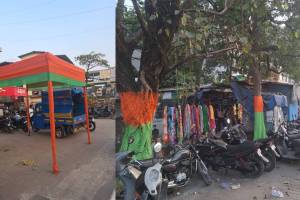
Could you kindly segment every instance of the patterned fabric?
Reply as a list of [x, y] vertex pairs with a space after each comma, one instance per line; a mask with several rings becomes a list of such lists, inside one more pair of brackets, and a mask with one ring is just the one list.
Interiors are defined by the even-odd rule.
[[184, 136], [185, 138], [189, 138], [191, 134], [191, 112], [190, 105], [188, 104], [186, 104], [184, 114]]
[[168, 114], [168, 131], [170, 138], [171, 144], [175, 144], [176, 136], [176, 129], [174, 121], [175, 117], [175, 107], [169, 107]]

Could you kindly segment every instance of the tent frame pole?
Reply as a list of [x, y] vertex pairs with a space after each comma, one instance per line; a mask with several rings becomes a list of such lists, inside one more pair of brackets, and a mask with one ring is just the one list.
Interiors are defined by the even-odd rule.
[[28, 132], [28, 136], [30, 136], [30, 128], [31, 122], [30, 117], [30, 113], [29, 108], [30, 110], [29, 100], [29, 96], [28, 85], [26, 85], [26, 110], [27, 124]]
[[58, 166], [56, 156], [56, 137], [55, 130], [56, 132], [55, 125], [54, 107], [54, 100], [53, 85], [52, 81], [48, 81], [48, 93], [49, 111], [50, 128], [51, 134], [51, 138], [52, 156], [52, 164], [53, 172], [54, 174], [58, 174], [59, 170], [58, 171]]
[[88, 139], [88, 144], [91, 144], [91, 139], [89, 125], [89, 119], [88, 104], [87, 89], [86, 87], [83, 87], [84, 93], [84, 107], [85, 111], [86, 123], [86, 128]]

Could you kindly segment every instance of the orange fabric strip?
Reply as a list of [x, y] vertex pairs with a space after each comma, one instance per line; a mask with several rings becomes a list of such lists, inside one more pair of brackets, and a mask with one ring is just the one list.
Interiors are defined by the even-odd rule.
[[263, 108], [264, 104], [263, 105], [263, 100], [262, 96], [254, 96], [254, 112], [263, 112]]
[[137, 126], [145, 124], [153, 121], [154, 114], [156, 109], [159, 94], [157, 93], [147, 92], [149, 93], [143, 92], [122, 92], [124, 93], [120, 93], [121, 109], [123, 116], [123, 120], [126, 124], [134, 126]]

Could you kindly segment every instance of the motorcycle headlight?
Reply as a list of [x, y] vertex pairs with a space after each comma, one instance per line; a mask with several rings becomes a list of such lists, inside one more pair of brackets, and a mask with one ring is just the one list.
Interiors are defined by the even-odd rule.
[[96, 119], [92, 118], [92, 122], [96, 121], [94, 120]]

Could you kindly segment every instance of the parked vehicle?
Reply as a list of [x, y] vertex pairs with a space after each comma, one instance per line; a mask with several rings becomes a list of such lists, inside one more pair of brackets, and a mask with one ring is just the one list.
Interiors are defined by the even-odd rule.
[[14, 130], [22, 129], [24, 132], [28, 132], [27, 119], [26, 115], [22, 115], [18, 112], [17, 112], [10, 114], [11, 125]]
[[[261, 149], [262, 153], [262, 155], [268, 159], [268, 162], [264, 162], [265, 166], [265, 171], [268, 172], [272, 171], [276, 166], [276, 156], [280, 158], [280, 156], [276, 150], [276, 148], [273, 141], [273, 136], [272, 136], [267, 137], [267, 138], [254, 141], [255, 144]], [[240, 144], [246, 141], [247, 141], [247, 136], [242, 127], [243, 126], [239, 124], [228, 128], [227, 128], [221, 131], [221, 137], [223, 141], [229, 144], [233, 145]]]
[[207, 168], [194, 146], [189, 144], [185, 146], [178, 145], [175, 147], [175, 151], [167, 158], [166, 157], [162, 163], [163, 167], [162, 166], [163, 175], [168, 181], [168, 188], [176, 188], [181, 187], [186, 185], [195, 174], [202, 178], [206, 185], [211, 185], [212, 181]]
[[248, 141], [243, 142], [242, 144], [230, 145], [225, 142], [221, 140], [209, 139], [205, 139], [204, 141], [200, 142], [195, 146], [200, 156], [208, 166], [211, 166], [213, 170], [219, 170], [220, 168], [233, 169], [237, 170], [244, 174], [245, 176], [253, 178], [259, 177], [263, 172], [265, 167], [264, 162], [268, 162], [268, 159], [263, 156], [260, 148], [254, 142]]
[[300, 160], [300, 134], [288, 134], [288, 132], [286, 128], [285, 123], [282, 123], [279, 127], [277, 132], [276, 133], [272, 132], [268, 134], [273, 135], [274, 139], [274, 143], [279, 153], [281, 158], [289, 159], [294, 160]]
[[[76, 130], [82, 127], [85, 127], [86, 123], [85, 113], [84, 109], [84, 105], [83, 88], [73, 88], [71, 89], [60, 89], [54, 91], [54, 105], [56, 133], [56, 138], [63, 138], [69, 134], [73, 134]], [[48, 94], [47, 92], [42, 92], [42, 102], [37, 104], [36, 104], [33, 117], [32, 124], [33, 130], [36, 132], [42, 129], [49, 129], [50, 127], [49, 115]], [[90, 129], [93, 131], [95, 128], [95, 123], [90, 123]], [[94, 118], [90, 118], [91, 121]]]
[[4, 116], [0, 118], [0, 130], [7, 133], [11, 133], [13, 130], [12, 123], [11, 125], [11, 120], [8, 116]]
[[96, 118], [103, 118], [112, 116], [112, 112], [109, 111], [108, 108], [94, 108], [93, 113]]
[[[142, 162], [135, 160], [131, 160], [132, 156], [135, 152], [121, 152], [116, 154], [116, 160], [117, 176], [120, 178], [124, 185], [124, 191], [123, 196], [117, 196], [117, 199], [131, 200], [136, 199], [135, 193], [139, 195], [141, 200], [167, 200], [167, 183], [163, 179], [161, 170], [162, 166], [158, 159], [155, 163], [153, 159], [152, 162]], [[154, 148], [154, 152], [159, 152], [161, 148], [158, 143]]]

